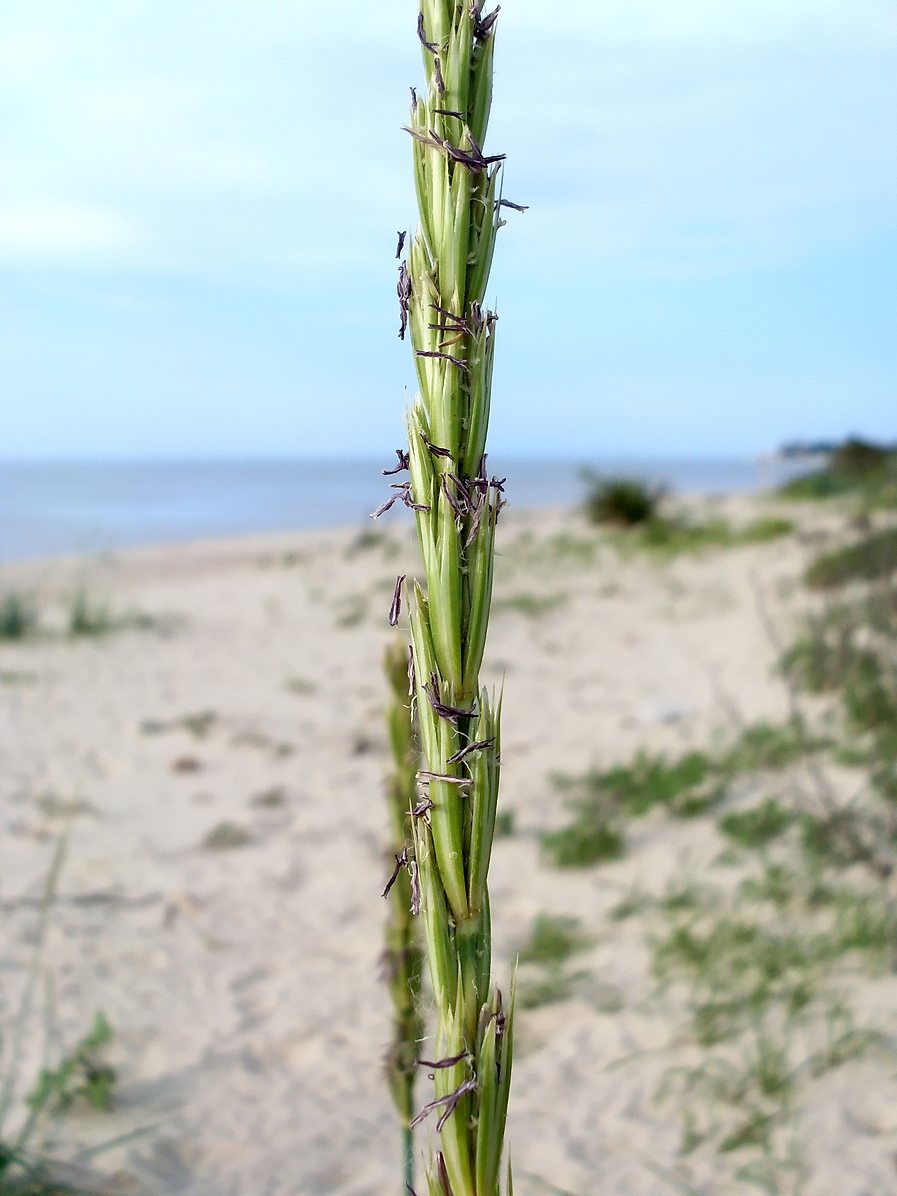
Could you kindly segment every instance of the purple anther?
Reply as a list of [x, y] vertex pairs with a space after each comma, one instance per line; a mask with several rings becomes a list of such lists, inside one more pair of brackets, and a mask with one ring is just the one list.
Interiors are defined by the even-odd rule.
[[447, 759], [447, 764], [459, 763], [472, 753], [495, 748], [495, 736], [491, 738], [470, 743], [460, 749]]
[[388, 619], [390, 627], [396, 627], [398, 622], [401, 611], [401, 605], [402, 589], [406, 574], [397, 577], [393, 598], [389, 611]]
[[403, 847], [400, 855], [395, 855], [395, 866], [391, 875], [382, 893], [382, 897], [386, 898], [394, 885], [402, 868], [409, 866], [407, 847]]
[[449, 487], [447, 478], [444, 474], [442, 477], [442, 487], [446, 498], [456, 516], [459, 520], [464, 518], [469, 512], [465, 504], [464, 507], [457, 497], [453, 495]]
[[492, 12], [485, 17], [481, 17], [478, 12], [471, 12], [475, 19], [474, 36], [480, 40], [486, 40], [490, 35], [494, 27], [500, 12], [500, 6], [497, 6]]
[[421, 1123], [431, 1112], [440, 1107], [444, 1106], [444, 1110], [437, 1122], [437, 1131], [441, 1131], [442, 1127], [465, 1095], [475, 1090], [477, 1086], [475, 1079], [470, 1079], [465, 1081], [452, 1093], [428, 1103], [410, 1123], [411, 1129]]
[[398, 335], [399, 339], [404, 340], [408, 325], [412, 287], [410, 275], [406, 261], [403, 261], [399, 267], [397, 287], [397, 294], [400, 311], [400, 329]]
[[382, 503], [370, 516], [373, 519], [377, 519], [383, 514], [387, 512], [394, 504], [394, 503], [404, 496], [400, 493], [395, 493]]
[[476, 706], [468, 710], [451, 707], [441, 701], [438, 676], [435, 672], [430, 674], [430, 685], [424, 685], [424, 691], [432, 708], [437, 715], [447, 721], [453, 721], [460, 717], [472, 717], [476, 711]]
[[452, 454], [450, 450], [439, 446], [433, 443], [422, 431], [420, 434], [421, 438], [433, 456], [438, 457], [452, 459]]
[[466, 373], [470, 371], [466, 362], [448, 354], [436, 351], [431, 351], [415, 350], [415, 356], [425, 358], [440, 359], [448, 361]]
[[429, 1067], [435, 1069], [444, 1069], [453, 1066], [469, 1056], [469, 1052], [465, 1050], [456, 1055], [436, 1061], [430, 1061], [423, 1059], [417, 1059], [415, 1062], [419, 1065]]
[[410, 463], [409, 454], [401, 449], [396, 449], [395, 452], [398, 459], [398, 463], [394, 468], [381, 470], [382, 476], [391, 476], [397, 474], [410, 468]]
[[438, 50], [438, 46], [434, 43], [428, 42], [426, 38], [424, 23], [424, 16], [422, 11], [418, 16], [417, 27], [417, 31], [419, 39], [422, 45], [431, 52], [435, 54]]

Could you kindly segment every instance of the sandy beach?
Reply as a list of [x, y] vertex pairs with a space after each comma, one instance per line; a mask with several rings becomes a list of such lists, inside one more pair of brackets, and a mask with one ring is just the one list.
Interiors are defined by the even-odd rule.
[[[52, 1154], [82, 1160], [108, 1177], [108, 1191], [155, 1196], [372, 1196], [399, 1192], [399, 1138], [380, 1066], [390, 1027], [386, 992], [378, 973], [387, 870], [382, 655], [391, 635], [386, 619], [396, 575], [416, 571], [416, 548], [408, 525], [392, 524], [143, 549], [92, 559], [29, 562], [4, 567], [1, 589], [33, 593], [40, 610], [41, 633], [0, 647], [4, 1023], [14, 1010], [32, 954], [41, 891], [57, 838], [68, 830], [68, 846], [41, 958], [42, 974], [22, 1060], [16, 1118], [49, 1036], [51, 1056], [78, 1039], [101, 1009], [116, 1034], [106, 1054], [118, 1077], [110, 1113], [75, 1106], [50, 1124]], [[656, 811], [632, 823], [623, 858], [581, 870], [550, 867], [538, 837], [568, 823], [567, 796], [551, 777], [626, 764], [642, 749], [672, 757], [729, 743], [746, 725], [787, 721], [790, 696], [776, 663], [810, 597], [799, 581], [809, 559], [845, 526], [841, 515], [735, 497], [692, 504], [737, 526], [770, 513], [796, 519], [796, 532], [766, 543], [666, 556], [621, 550], [572, 511], [508, 511], [502, 518], [495, 610], [483, 678], [505, 691], [502, 808], [513, 813], [513, 831], [496, 842], [491, 878], [497, 971], [504, 982], [539, 913], [578, 918], [586, 943], [569, 965], [576, 976], [565, 999], [521, 1008], [509, 1130], [518, 1192], [613, 1196], [772, 1191], [818, 1196], [884, 1196], [897, 1190], [897, 1106], [892, 1059], [881, 1053], [848, 1060], [803, 1089], [792, 1119], [803, 1168], [775, 1190], [739, 1177], [734, 1154], [698, 1148], [684, 1155], [681, 1097], [663, 1099], [664, 1077], [696, 1054], [687, 1032], [688, 994], [657, 984], [645, 921], [610, 916], [633, 893], [659, 895], [682, 883], [734, 884], [740, 872], [720, 866], [719, 810], [684, 820]], [[74, 638], [63, 634], [65, 611], [78, 589], [111, 614], [108, 632]], [[897, 981], [888, 975], [857, 980], [857, 1007], [893, 1023]], [[782, 773], [745, 777], [726, 800], [731, 806], [802, 783], [800, 760]], [[83, 1153], [120, 1137], [123, 1141], [94, 1156]]]

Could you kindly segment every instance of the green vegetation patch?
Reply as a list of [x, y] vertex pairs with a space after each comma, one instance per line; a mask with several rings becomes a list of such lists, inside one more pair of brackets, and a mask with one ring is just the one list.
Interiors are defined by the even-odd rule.
[[521, 963], [533, 963], [548, 966], [555, 966], [566, 962], [570, 956], [588, 946], [590, 940], [583, 934], [579, 920], [569, 916], [540, 913], [535, 920], [530, 937], [519, 949], [518, 958]]
[[27, 595], [16, 592], [8, 592], [0, 598], [0, 640], [14, 641], [23, 639], [32, 634], [37, 628], [37, 612], [33, 600]]
[[498, 599], [493, 604], [493, 611], [497, 614], [508, 612], [518, 613], [530, 618], [538, 618], [557, 610], [568, 602], [568, 595], [564, 593], [542, 594], [526, 593], [522, 592]]
[[662, 488], [652, 487], [637, 479], [622, 477], [612, 477], [604, 478], [586, 470], [582, 476], [589, 486], [583, 506], [587, 517], [592, 523], [628, 528], [651, 523], [657, 519], [659, 503], [663, 493]]
[[217, 851], [228, 850], [243, 847], [252, 842], [252, 834], [248, 827], [242, 824], [230, 821], [222, 821], [209, 831], [204, 838], [202, 845], [205, 849]]
[[759, 806], [743, 811], [733, 811], [726, 814], [719, 820], [718, 825], [720, 832], [745, 848], [764, 847], [784, 833], [795, 822], [795, 815], [793, 811], [781, 805], [774, 799], [768, 799]]
[[591, 946], [591, 938], [582, 931], [579, 920], [570, 916], [541, 913], [536, 917], [529, 939], [519, 947], [518, 959], [521, 965], [530, 965], [538, 971], [535, 977], [526, 977], [520, 986], [520, 1003], [525, 1008], [532, 1008], [566, 999], [571, 993], [575, 982], [582, 978], [583, 973], [572, 973], [565, 967], [572, 956]]
[[791, 533], [794, 525], [786, 519], [763, 518], [740, 528], [733, 528], [726, 519], [717, 519], [702, 523], [693, 523], [682, 517], [655, 519], [628, 534], [625, 540], [619, 539], [618, 544], [658, 550], [668, 555], [714, 548], [731, 548], [766, 542]]
[[897, 528], [890, 528], [870, 535], [852, 544], [825, 553], [812, 562], [805, 572], [805, 581], [812, 589], [831, 589], [856, 581], [873, 581], [891, 576], [897, 569]]
[[748, 727], [728, 749], [715, 753], [692, 751], [671, 762], [664, 756], [643, 751], [629, 764], [602, 771], [592, 770], [579, 777], [554, 777], [556, 786], [573, 793], [570, 803], [576, 816], [569, 826], [542, 836], [541, 843], [545, 859], [556, 867], [583, 867], [621, 857], [625, 848], [625, 827], [628, 819], [641, 817], [658, 807], [677, 817], [693, 817], [707, 812], [724, 800], [730, 783], [736, 776], [768, 769], [783, 769], [804, 752], [824, 746], [823, 741], [806, 744], [794, 725], [776, 726], [763, 722]]
[[625, 839], [622, 831], [614, 826], [596, 819], [581, 817], [569, 826], [542, 836], [541, 843], [543, 854], [547, 862], [558, 868], [580, 868], [621, 858], [625, 851]]
[[729, 548], [766, 542], [791, 533], [793, 529], [792, 521], [779, 517], [763, 517], [741, 528], [733, 528], [727, 520], [719, 518], [697, 523], [683, 516], [665, 516], [660, 509], [664, 488], [652, 487], [637, 479], [623, 477], [603, 478], [587, 472], [584, 476], [588, 486], [583, 506], [587, 519], [594, 524], [616, 530], [616, 546], [623, 550], [635, 548], [658, 551], [667, 555], [713, 548]]
[[61, 1062], [56, 1069], [42, 1069], [35, 1085], [27, 1099], [27, 1104], [34, 1110], [39, 1111], [52, 1106], [64, 1109], [81, 1099], [96, 1110], [104, 1111], [111, 1108], [116, 1075], [115, 1070], [102, 1060], [102, 1051], [113, 1039], [112, 1027], [102, 1013], [97, 1013], [90, 1031]]
[[851, 438], [842, 443], [832, 454], [826, 465], [821, 469], [791, 480], [778, 490], [779, 496], [789, 500], [810, 501], [856, 495], [867, 508], [897, 506], [897, 450]]

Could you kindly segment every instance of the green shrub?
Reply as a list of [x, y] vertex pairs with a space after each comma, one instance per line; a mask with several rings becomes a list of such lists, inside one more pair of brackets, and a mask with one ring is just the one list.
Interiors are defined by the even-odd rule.
[[24, 595], [16, 592], [7, 592], [0, 600], [0, 640], [16, 640], [23, 639], [34, 631], [37, 623], [36, 611], [32, 601]]
[[91, 600], [85, 591], [79, 590], [73, 597], [69, 613], [68, 632], [71, 637], [98, 637], [116, 630], [117, 625], [108, 608], [103, 605], [98, 605]]
[[858, 495], [870, 505], [892, 506], [897, 500], [897, 451], [854, 438], [849, 438], [833, 452], [828, 462], [822, 469], [795, 478], [778, 489], [780, 497], [793, 500], [821, 500], [847, 495]]
[[585, 512], [590, 521], [597, 524], [606, 524], [627, 528], [648, 523], [656, 518], [662, 490], [650, 487], [640, 480], [623, 477], [603, 478], [587, 471], [584, 475], [589, 487], [584, 504]]

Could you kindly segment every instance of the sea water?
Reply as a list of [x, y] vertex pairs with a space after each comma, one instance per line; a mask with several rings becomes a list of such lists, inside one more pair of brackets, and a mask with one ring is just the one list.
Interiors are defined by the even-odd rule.
[[[384, 478], [380, 471], [387, 461], [258, 460], [246, 461], [68, 462], [0, 462], [0, 561], [74, 553], [97, 553], [130, 546], [304, 528], [361, 524], [382, 501], [393, 478]], [[756, 461], [730, 459], [662, 460], [612, 459], [597, 461], [496, 459], [490, 471], [507, 478], [506, 496], [517, 507], [544, 507], [576, 503], [583, 494], [582, 468], [586, 466], [605, 475], [635, 476], [675, 491], [728, 493], [753, 490], [781, 479], [764, 474]]]

